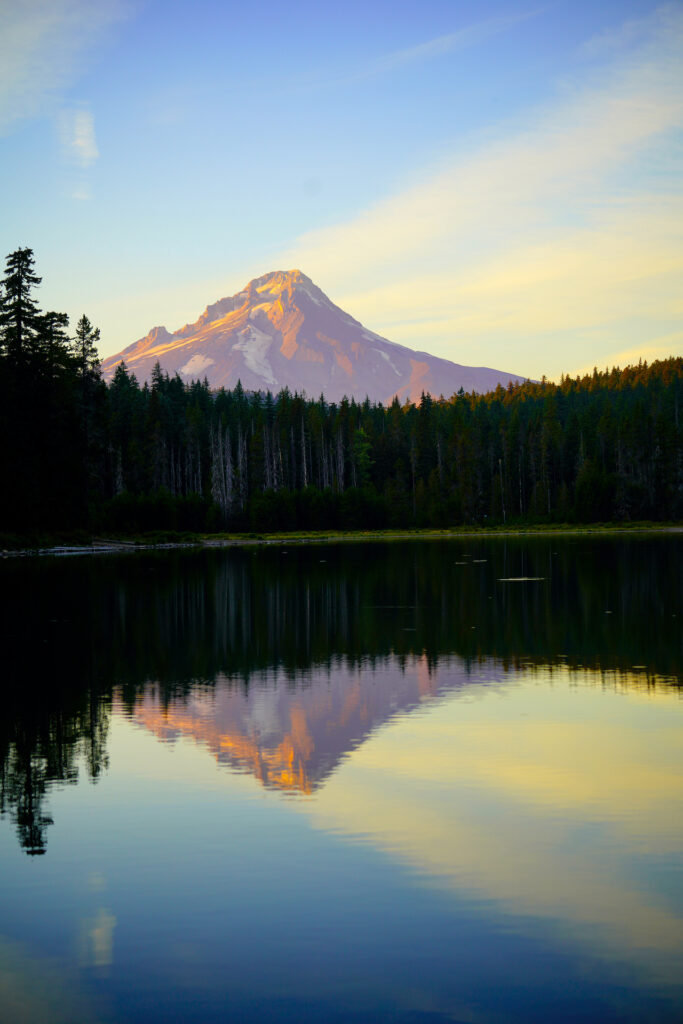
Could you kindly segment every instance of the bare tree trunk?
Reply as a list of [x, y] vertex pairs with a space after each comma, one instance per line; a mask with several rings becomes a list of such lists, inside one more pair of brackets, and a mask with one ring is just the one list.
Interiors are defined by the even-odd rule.
[[523, 498], [522, 475], [523, 452], [523, 448], [520, 446], [519, 452], [518, 469], [519, 497], [519, 506], [520, 516], [523, 516]]
[[343, 433], [340, 426], [337, 433], [336, 455], [337, 469], [337, 489], [342, 494], [345, 488], [344, 473], [345, 465], [344, 450]]
[[121, 448], [118, 446], [116, 453], [115, 484], [115, 494], [117, 495], [122, 493], [124, 489]]
[[412, 483], [412, 497], [413, 519], [416, 515], [416, 482], [415, 478], [416, 474], [416, 443], [414, 434], [411, 435], [410, 452], [410, 459]]
[[238, 465], [239, 487], [239, 506], [241, 512], [246, 506], [248, 491], [248, 482], [247, 478], [248, 468], [246, 439], [244, 435], [240, 424], [238, 428], [238, 442], [237, 449]]
[[290, 424], [290, 447], [289, 464], [288, 485], [290, 490], [296, 490], [298, 481], [297, 479], [296, 464], [296, 447], [294, 435], [294, 428]]
[[308, 485], [307, 460], [306, 442], [303, 417], [301, 423], [301, 447], [302, 459], [303, 481], [303, 486], [305, 489]]
[[504, 496], [504, 483], [502, 463], [502, 459], [499, 458], [500, 485], [501, 487], [501, 502], [502, 508], [503, 522], [505, 525], [506, 519], [506, 514]]
[[264, 472], [264, 490], [272, 489], [273, 485], [271, 457], [271, 448], [268, 428], [264, 424], [263, 431]]
[[190, 494], [193, 469], [192, 464], [192, 451], [189, 439], [186, 447], [185, 470], [185, 492]]
[[219, 427], [215, 433], [212, 424], [210, 433], [211, 449], [211, 491], [213, 502], [225, 512], [224, 462], [223, 453], [223, 444], [221, 430]]
[[229, 428], [226, 427], [224, 443], [224, 479], [225, 509], [226, 513], [230, 512], [233, 504], [234, 478], [232, 459], [232, 448]]
[[285, 487], [285, 475], [284, 470], [282, 449], [279, 435], [276, 440], [277, 463], [278, 477], [278, 489]]
[[322, 429], [321, 428], [320, 441], [320, 459], [322, 482], [322, 489], [329, 487], [329, 478], [327, 452], [327, 447]]

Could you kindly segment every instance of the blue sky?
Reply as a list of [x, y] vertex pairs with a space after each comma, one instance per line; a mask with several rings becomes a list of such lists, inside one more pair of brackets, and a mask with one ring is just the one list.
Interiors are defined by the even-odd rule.
[[44, 280], [39, 295], [42, 307], [87, 314], [102, 330], [101, 354], [115, 353], [159, 323], [175, 330], [220, 296], [237, 292], [250, 278], [274, 269], [300, 268], [351, 314], [388, 338], [458, 361], [541, 377], [683, 351], [683, 2], [457, 2], [316, 4], [300, 2], [245, 5], [119, 0], [26, 0], [4, 5], [0, 15], [0, 235], [5, 254], [22, 244], [33, 247]]

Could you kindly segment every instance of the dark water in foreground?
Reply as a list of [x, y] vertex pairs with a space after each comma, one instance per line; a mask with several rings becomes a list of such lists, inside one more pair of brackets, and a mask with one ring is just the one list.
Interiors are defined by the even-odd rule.
[[270, 548], [0, 564], [2, 669], [0, 730], [0, 1022], [328, 1022], [674, 1021], [683, 1019], [683, 607], [682, 538], [559, 538]]

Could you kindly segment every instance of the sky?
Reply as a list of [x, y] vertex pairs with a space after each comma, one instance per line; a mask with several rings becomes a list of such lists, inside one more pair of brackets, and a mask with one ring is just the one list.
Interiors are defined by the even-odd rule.
[[484, 365], [538, 379], [683, 353], [683, 0], [660, 4], [638, 0], [499, 0], [364, 1], [335, 5], [303, 0], [240, 5], [212, 0], [5, 0], [0, 10], [0, 256], [29, 245], [43, 282], [37, 295], [41, 308], [68, 312], [73, 321], [84, 312], [101, 330], [101, 356], [114, 354], [159, 324], [173, 330], [196, 319], [210, 301], [238, 292], [251, 278], [279, 269], [302, 269], [337, 304], [390, 340], [468, 365]]

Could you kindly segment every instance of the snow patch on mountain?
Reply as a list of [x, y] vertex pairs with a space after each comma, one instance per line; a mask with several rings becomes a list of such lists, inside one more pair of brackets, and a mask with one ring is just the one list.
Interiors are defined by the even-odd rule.
[[210, 366], [214, 364], [215, 360], [200, 353], [195, 353], [184, 366], [180, 367], [179, 372], [185, 376], [190, 377], [195, 379]]
[[239, 333], [240, 340], [233, 345], [233, 350], [243, 353], [246, 366], [254, 373], [263, 378], [271, 387], [277, 387], [277, 381], [273, 374], [272, 366], [266, 356], [273, 342], [273, 338], [269, 335], [255, 327], [251, 325]]
[[248, 315], [249, 320], [254, 320], [260, 311], [266, 312], [272, 308], [273, 303], [258, 303], [250, 308]]
[[402, 373], [397, 368], [393, 362], [388, 354], [382, 350], [378, 348], [373, 348], [373, 351], [377, 352], [391, 367], [396, 374], [400, 377]]
[[315, 304], [320, 307], [324, 305], [320, 298], [317, 296], [312, 288], [307, 287], [305, 283], [302, 282], [297, 285], [296, 291], [302, 291]]

